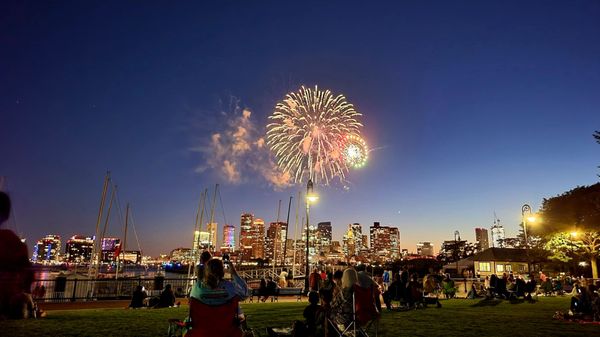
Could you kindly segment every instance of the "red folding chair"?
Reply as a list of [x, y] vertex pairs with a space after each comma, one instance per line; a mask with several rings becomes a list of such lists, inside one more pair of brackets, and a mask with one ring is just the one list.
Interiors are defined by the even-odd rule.
[[191, 323], [187, 324], [180, 321], [168, 320], [171, 325], [175, 324], [184, 327], [190, 328], [185, 335], [187, 337], [242, 337], [243, 335], [238, 316], [239, 299], [236, 297], [225, 304], [216, 306], [207, 305], [194, 298], [189, 299]]

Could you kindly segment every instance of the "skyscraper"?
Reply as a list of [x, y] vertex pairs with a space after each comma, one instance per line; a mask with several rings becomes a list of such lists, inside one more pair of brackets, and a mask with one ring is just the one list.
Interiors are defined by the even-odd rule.
[[252, 255], [252, 246], [253, 238], [252, 233], [253, 215], [248, 213], [241, 214], [240, 231], [240, 237], [239, 241], [241, 258], [243, 261], [247, 261], [251, 259]]
[[265, 239], [265, 258], [269, 259], [273, 263], [279, 264], [283, 263], [283, 251], [285, 240], [285, 234], [287, 227], [287, 223], [283, 222], [271, 222], [269, 227], [267, 231], [267, 235]]
[[489, 248], [489, 241], [488, 230], [485, 228], [475, 228], [475, 232], [476, 236], [475, 235], [476, 240], [476, 244], [479, 252]]
[[265, 259], [264, 247], [265, 243], [264, 241], [265, 233], [265, 229], [264, 220], [260, 219], [261, 218], [256, 218], [253, 223], [252, 230], [254, 238], [252, 246], [252, 257], [256, 259], [260, 258]]
[[349, 257], [356, 255], [358, 256], [363, 248], [363, 241], [362, 228], [359, 223], [348, 224], [348, 229], [343, 237], [343, 251], [346, 256]]
[[223, 230], [223, 239], [221, 247], [221, 251], [224, 252], [231, 252], [235, 250], [235, 226], [225, 224]]
[[332, 229], [331, 222], [320, 222], [317, 226], [317, 241], [316, 243], [318, 252], [326, 252], [330, 251], [330, 247], [332, 240]]
[[379, 222], [374, 222], [374, 225], [370, 227], [370, 240], [371, 244], [370, 249], [371, 253], [384, 257], [395, 259], [399, 258], [399, 252], [400, 248], [399, 243], [399, 231], [397, 227], [381, 226]]

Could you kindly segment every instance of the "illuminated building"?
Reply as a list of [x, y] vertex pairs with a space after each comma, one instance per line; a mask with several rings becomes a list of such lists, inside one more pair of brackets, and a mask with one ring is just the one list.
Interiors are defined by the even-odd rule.
[[488, 230], [484, 228], [475, 228], [475, 232], [476, 244], [479, 252], [489, 248], [489, 241]]
[[348, 229], [343, 237], [343, 253], [348, 257], [354, 256], [358, 256], [363, 249], [363, 240], [362, 229], [361, 224], [355, 223], [348, 225]]
[[399, 235], [399, 231], [397, 227], [381, 226], [379, 222], [374, 222], [374, 225], [370, 227], [370, 231], [371, 253], [377, 255], [381, 258], [388, 259], [386, 258], [396, 259], [400, 257], [399, 253], [400, 251], [399, 242], [400, 240]]
[[47, 263], [58, 262], [60, 257], [61, 243], [60, 236], [56, 235], [46, 235], [45, 237], [37, 241], [33, 251], [32, 260], [39, 263]]
[[172, 250], [170, 254], [170, 260], [174, 262], [185, 263], [183, 264], [193, 261], [192, 250], [189, 248], [177, 248], [173, 250]]
[[264, 247], [265, 243], [264, 244], [265, 227], [263, 219], [256, 218], [253, 222], [252, 227], [252, 235], [253, 239], [252, 246], [252, 258], [255, 259], [260, 259], [258, 258], [264, 259], [265, 257]]
[[494, 224], [491, 228], [492, 243], [493, 247], [502, 248], [504, 247], [505, 232], [503, 227], [499, 224], [499, 219], [498, 222]]
[[121, 258], [124, 263], [129, 264], [141, 264], [142, 260], [142, 256], [140, 251], [136, 250], [130, 250], [123, 252], [123, 253], [120, 258]]
[[430, 243], [432, 242], [419, 242], [417, 245], [417, 255], [426, 256], [433, 256], [434, 254], [434, 249], [432, 244]]
[[231, 225], [224, 225], [223, 230], [223, 239], [221, 247], [221, 252], [231, 252], [235, 251], [235, 226]]
[[120, 243], [120, 239], [118, 238], [106, 237], [102, 239], [101, 246], [101, 261], [110, 263], [116, 261], [115, 251], [117, 247]]
[[76, 235], [68, 240], [66, 244], [66, 262], [72, 262], [77, 263], [88, 262], [91, 260], [91, 256], [94, 243], [93, 237], [87, 237]]
[[241, 256], [242, 261], [247, 261], [251, 259], [252, 253], [252, 245], [253, 239], [252, 232], [253, 214], [246, 213], [241, 215], [240, 230], [239, 248]]
[[255, 220], [253, 214], [246, 213], [241, 215], [240, 232], [240, 259], [243, 261], [249, 261], [253, 259], [262, 259], [265, 257], [264, 252], [264, 243], [265, 237], [264, 220], [256, 218]]
[[269, 227], [267, 231], [267, 235], [265, 239], [265, 258], [277, 264], [283, 263], [283, 252], [285, 240], [285, 235], [287, 227], [287, 223], [283, 222], [271, 222]]
[[332, 241], [332, 227], [331, 222], [320, 222], [317, 226], [317, 251], [322, 252], [329, 252], [331, 249], [330, 245]]

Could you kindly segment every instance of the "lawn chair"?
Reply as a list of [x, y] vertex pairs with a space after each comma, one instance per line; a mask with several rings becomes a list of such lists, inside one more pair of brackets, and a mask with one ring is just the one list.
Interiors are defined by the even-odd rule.
[[174, 336], [182, 336], [184, 333], [186, 337], [213, 337], [217, 336], [224, 337], [243, 337], [243, 332], [240, 326], [240, 322], [238, 313], [239, 305], [239, 300], [237, 297], [222, 305], [214, 306], [205, 304], [194, 298], [190, 297], [189, 303], [190, 307], [190, 314], [189, 321], [185, 322], [177, 319], [169, 319], [169, 337]]
[[344, 326], [340, 326], [329, 320], [330, 326], [333, 327], [338, 336], [351, 336], [355, 337], [362, 336], [369, 337], [367, 330], [373, 325], [375, 329], [375, 336], [378, 336], [378, 322], [380, 314], [376, 307], [374, 297], [374, 290], [371, 288], [364, 288], [354, 284], [352, 296], [353, 310], [351, 314], [352, 320]]

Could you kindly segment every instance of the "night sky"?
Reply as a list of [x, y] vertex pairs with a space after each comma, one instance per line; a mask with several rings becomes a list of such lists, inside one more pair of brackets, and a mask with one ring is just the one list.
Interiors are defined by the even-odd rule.
[[[458, 229], [463, 239], [474, 240], [474, 227], [491, 227], [495, 211], [510, 236], [517, 233], [521, 205], [528, 202], [537, 210], [543, 198], [599, 181], [600, 148], [591, 135], [600, 125], [600, 1], [395, 1], [375, 3], [343, 1], [312, 2], [152, 1], [2, 1], [0, 13], [0, 172], [13, 199], [15, 218], [7, 225], [32, 242], [51, 232], [66, 238], [74, 234], [93, 235], [105, 171], [110, 169], [122, 205], [130, 201], [144, 254], [156, 255], [190, 243], [200, 191], [220, 182], [222, 202], [215, 208], [215, 219], [221, 226], [225, 220], [239, 227], [239, 215], [248, 211], [268, 221], [275, 221], [279, 198], [285, 215], [288, 198], [304, 186], [277, 189], [253, 169], [241, 166], [237, 182], [228, 181], [219, 169], [209, 165], [211, 135], [225, 133], [247, 110], [257, 138], [263, 133], [275, 103], [302, 85], [324, 88], [343, 94], [363, 115], [364, 135], [372, 149], [367, 167], [349, 172], [348, 183], [316, 187], [321, 200], [311, 208], [311, 222], [332, 221], [336, 240], [349, 222], [360, 222], [365, 233], [374, 220], [401, 228], [401, 247], [414, 251], [417, 241], [433, 241], [436, 249]], [[122, 235], [118, 219], [110, 221], [109, 234]], [[250, 153], [241, 161], [259, 159]]]

